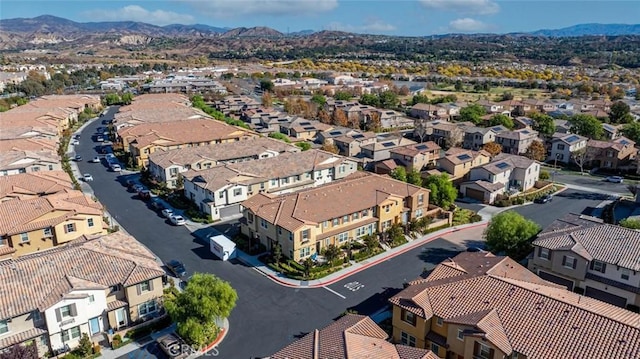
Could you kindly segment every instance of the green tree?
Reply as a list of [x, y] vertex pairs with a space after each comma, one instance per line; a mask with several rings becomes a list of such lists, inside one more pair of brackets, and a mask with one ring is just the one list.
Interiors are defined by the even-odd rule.
[[289, 143], [291, 142], [288, 136], [282, 133], [278, 132], [273, 132], [269, 134], [268, 137], [276, 139]]
[[493, 116], [492, 116], [489, 123], [489, 126], [494, 126], [501, 125], [509, 129], [514, 129], [515, 125], [512, 119], [509, 117], [503, 114], [497, 114]]
[[109, 106], [121, 103], [121, 99], [119, 95], [115, 93], [110, 93], [105, 95], [104, 100], [105, 104]]
[[556, 128], [554, 120], [551, 116], [544, 114], [536, 112], [531, 114], [530, 117], [533, 121], [533, 125], [532, 128], [540, 133], [541, 135], [550, 137], [556, 132]]
[[503, 253], [517, 260], [527, 256], [531, 249], [530, 239], [534, 237], [541, 229], [539, 225], [532, 221], [525, 218], [521, 215], [514, 211], [507, 211], [494, 216], [491, 221], [485, 232], [486, 243], [489, 250], [495, 253]]
[[397, 107], [399, 102], [398, 97], [393, 91], [385, 91], [379, 94], [379, 101], [380, 107], [389, 109]]
[[[176, 179], [175, 188], [181, 190], [179, 189], [183, 189], [184, 185], [184, 179], [183, 175], [179, 173]], [[131, 157], [132, 159], [132, 156]]]
[[513, 100], [514, 97], [512, 93], [508, 92], [503, 92], [501, 96], [500, 101], [506, 101]]
[[634, 120], [630, 110], [630, 106], [622, 101], [618, 101], [613, 104], [610, 108], [609, 118], [612, 123], [630, 123]]
[[197, 346], [208, 344], [214, 339], [217, 334], [216, 319], [228, 317], [235, 306], [238, 298], [236, 291], [226, 282], [211, 274], [196, 273], [190, 279], [184, 291], [180, 292], [174, 299], [169, 298], [165, 301], [164, 305], [172, 320], [177, 323], [177, 333], [190, 344]]
[[640, 229], [640, 220], [631, 218], [625, 218], [619, 222], [619, 225], [626, 228], [635, 229]]
[[401, 166], [398, 166], [390, 172], [390, 176], [395, 179], [403, 182], [407, 182], [407, 173], [405, 167]]
[[442, 174], [440, 175], [433, 175], [429, 176], [424, 180], [423, 187], [424, 187], [430, 190], [429, 198], [429, 202], [434, 204], [439, 207], [447, 209], [453, 204], [457, 197], [458, 191], [449, 179], [447, 174]]
[[310, 275], [311, 269], [312, 269], [314, 264], [311, 258], [309, 257], [308, 257], [302, 262], [304, 273], [305, 278], [308, 278]]
[[570, 117], [569, 122], [570, 126], [570, 131], [573, 133], [594, 139], [599, 139], [603, 137], [604, 131], [602, 124], [597, 118], [591, 115], [585, 114], [578, 114]]
[[621, 131], [624, 136], [632, 140], [637, 143], [640, 143], [640, 122], [634, 122], [628, 123], [624, 125]]
[[365, 246], [367, 251], [370, 253], [374, 252], [376, 249], [380, 247], [380, 244], [376, 235], [368, 235], [363, 238], [364, 246]]
[[296, 146], [300, 148], [301, 148], [302, 151], [306, 151], [310, 149], [312, 147], [310, 143], [305, 141], [306, 142], [301, 142], [295, 143]]
[[376, 107], [380, 107], [380, 104], [381, 105], [379, 96], [374, 94], [364, 94], [360, 97], [359, 101], [361, 104]]
[[336, 245], [332, 244], [331, 244], [324, 249], [323, 254], [325, 258], [328, 262], [332, 262], [338, 258], [341, 254], [341, 250]]
[[79, 341], [78, 346], [76, 350], [79, 355], [83, 358], [88, 356], [93, 353], [93, 344], [87, 333], [83, 333], [80, 340]]
[[274, 263], [279, 264], [282, 258], [282, 249], [280, 243], [277, 243], [274, 247], [272, 253], [272, 257]]
[[422, 186], [422, 182], [423, 182], [420, 172], [414, 169], [410, 171], [409, 171], [406, 176], [406, 181], [411, 184], [418, 186]]
[[455, 84], [454, 85], [454, 89], [457, 91], [463, 91], [464, 89], [463, 82], [460, 80], [456, 80]]
[[335, 100], [346, 101], [351, 100], [353, 97], [350, 93], [342, 91], [338, 91], [333, 96]]
[[264, 79], [261, 79], [259, 84], [262, 91], [266, 91], [273, 92], [275, 86], [271, 80], [266, 78], [262, 78]]
[[311, 98], [311, 100], [310, 101], [315, 103], [319, 105], [320, 106], [324, 106], [326, 103], [326, 97], [320, 94], [314, 94]]
[[417, 94], [413, 96], [411, 103], [414, 105], [420, 103], [429, 104], [430, 102], [429, 98], [425, 95], [419, 94]]
[[131, 103], [133, 99], [133, 94], [129, 92], [127, 92], [122, 94], [121, 99], [122, 104], [127, 105], [131, 104]]
[[485, 115], [486, 111], [484, 107], [480, 105], [476, 104], [472, 104], [461, 109], [460, 112], [460, 121], [466, 121], [471, 122], [475, 124], [480, 124], [482, 121], [481, 117]]

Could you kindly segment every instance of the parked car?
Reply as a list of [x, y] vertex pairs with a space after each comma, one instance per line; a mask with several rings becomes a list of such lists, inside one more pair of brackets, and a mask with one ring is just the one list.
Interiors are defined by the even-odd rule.
[[71, 145], [75, 146], [79, 145], [80, 141], [79, 143], [79, 140], [75, 139], [71, 141]]
[[76, 155], [74, 158], [75, 161], [77, 162], [82, 161], [82, 156], [80, 155]]
[[182, 216], [178, 215], [174, 215], [169, 218], [170, 222], [174, 225], [184, 225], [186, 224], [186, 220]]
[[195, 352], [192, 348], [185, 343], [182, 339], [175, 334], [173, 333], [159, 337], [156, 341], [163, 352], [171, 359], [185, 359]]
[[623, 177], [619, 176], [609, 176], [605, 178], [605, 181], [613, 183], [623, 183]]
[[82, 177], [85, 182], [92, 181], [93, 181], [93, 178], [91, 174], [86, 173], [82, 175], [84, 176]]
[[105, 155], [105, 159], [108, 161], [114, 159], [116, 159], [115, 155], [112, 153], [108, 153]]
[[170, 218], [174, 215], [173, 210], [169, 208], [166, 208], [162, 210], [161, 213], [165, 218]]
[[111, 170], [114, 172], [120, 172], [122, 170], [119, 164], [111, 164]]
[[96, 137], [96, 141], [99, 142], [104, 142], [104, 137], [102, 135], [99, 135]]
[[550, 194], [546, 194], [535, 199], [534, 202], [535, 203], [544, 204], [552, 201], [552, 197]]
[[101, 161], [99, 156], [95, 156], [91, 161], [93, 163], [100, 163]]
[[150, 200], [152, 196], [150, 191], [145, 189], [145, 190], [140, 191], [138, 194], [139, 198], [145, 201], [148, 200]]
[[145, 190], [145, 187], [139, 184], [134, 184], [131, 188], [133, 192], [138, 193], [139, 193], [144, 190]]
[[186, 270], [183, 263], [177, 260], [171, 260], [166, 263], [166, 266], [169, 270], [171, 272], [177, 277], [182, 277], [186, 275]]
[[156, 198], [158, 197], [151, 199], [150, 207], [155, 210], [160, 211], [162, 211], [166, 209], [165, 205], [161, 202], [160, 198]]

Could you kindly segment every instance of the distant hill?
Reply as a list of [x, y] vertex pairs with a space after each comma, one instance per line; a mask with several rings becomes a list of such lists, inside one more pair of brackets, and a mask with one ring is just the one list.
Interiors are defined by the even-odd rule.
[[574, 37], [590, 35], [616, 36], [625, 35], [640, 35], [640, 24], [602, 24], [592, 23], [590, 24], [581, 24], [559, 29], [547, 29], [530, 32], [529, 34], [534, 35], [552, 37]]
[[280, 37], [284, 36], [282, 33], [271, 28], [267, 27], [253, 27], [249, 28], [242, 27], [238, 28], [232, 29], [221, 34], [222, 38], [247, 37]]

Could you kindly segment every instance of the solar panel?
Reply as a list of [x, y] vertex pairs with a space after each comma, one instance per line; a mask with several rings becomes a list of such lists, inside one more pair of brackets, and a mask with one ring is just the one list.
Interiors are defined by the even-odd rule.
[[630, 142], [626, 140], [625, 141], [624, 139], [619, 142], [624, 145], [628, 145]]
[[307, 121], [303, 122], [300, 122], [300, 125], [303, 126], [311, 125], [311, 123]]
[[467, 154], [460, 154], [462, 155], [458, 155], [457, 158], [462, 161], [467, 160], [471, 158], [471, 156]]
[[391, 147], [395, 145], [393, 142], [385, 142], [381, 144], [385, 147]]
[[363, 138], [365, 137], [364, 135], [360, 134], [356, 134], [351, 137], [355, 139]]
[[527, 130], [522, 130], [524, 131], [520, 131], [524, 134], [528, 134], [531, 132]]
[[501, 163], [497, 163], [495, 166], [500, 169], [505, 169], [509, 167], [509, 164], [504, 162], [499, 162]]
[[329, 134], [333, 136], [336, 136], [341, 135], [341, 132], [339, 131], [331, 131]]
[[428, 149], [428, 146], [426, 145], [419, 145], [415, 147], [418, 150], [424, 150]]
[[503, 129], [499, 126], [495, 126], [497, 127], [493, 127], [492, 130], [495, 131], [500, 131]]
[[312, 126], [306, 126], [302, 128], [305, 130], [308, 131], [314, 130], [316, 128]]

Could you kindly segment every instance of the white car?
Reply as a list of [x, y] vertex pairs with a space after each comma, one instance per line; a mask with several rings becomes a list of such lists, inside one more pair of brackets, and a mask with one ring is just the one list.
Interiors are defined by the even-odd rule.
[[114, 159], [116, 158], [114, 154], [110, 153], [109, 153], [105, 155], [105, 158], [108, 162], [110, 159]]
[[83, 175], [83, 179], [85, 182], [92, 181], [93, 181], [93, 178], [91, 174], [86, 173], [84, 174]]
[[174, 215], [169, 218], [170, 222], [175, 225], [184, 225], [186, 224], [186, 220], [182, 216], [178, 215]]
[[79, 143], [79, 140], [75, 139], [71, 141], [71, 145], [75, 146], [79, 145], [80, 141]]
[[609, 176], [605, 178], [605, 181], [613, 183], [623, 183], [623, 178], [619, 176]]
[[97, 142], [104, 142], [104, 137], [102, 136], [97, 136], [96, 139]]
[[100, 163], [101, 161], [99, 156], [95, 156], [91, 161], [93, 163]]
[[171, 218], [173, 215], [173, 210], [169, 208], [168, 208], [161, 210], [162, 215], [166, 218]]
[[111, 170], [114, 172], [120, 172], [122, 170], [120, 165], [116, 164], [112, 164], [111, 166]]

